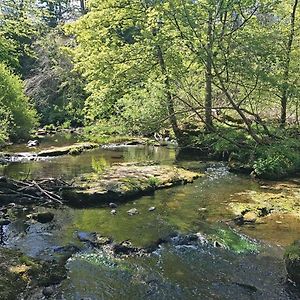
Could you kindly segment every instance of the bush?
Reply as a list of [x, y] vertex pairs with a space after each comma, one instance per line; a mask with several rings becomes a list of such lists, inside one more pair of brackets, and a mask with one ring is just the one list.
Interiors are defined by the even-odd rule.
[[263, 178], [272, 179], [277, 179], [282, 178], [300, 171], [300, 141], [295, 138], [287, 137], [270, 145], [264, 145], [257, 148], [255, 156], [256, 158], [253, 165], [254, 171], [256, 175]]
[[14, 75], [8, 70], [4, 64], [0, 63], [0, 106], [1, 108], [0, 113], [1, 119], [0, 140], [9, 138], [14, 140], [19, 139], [27, 138], [29, 136], [30, 132], [37, 124], [37, 116], [36, 112], [32, 106], [30, 105], [29, 100], [25, 95], [23, 91], [23, 86], [21, 81], [18, 77]]

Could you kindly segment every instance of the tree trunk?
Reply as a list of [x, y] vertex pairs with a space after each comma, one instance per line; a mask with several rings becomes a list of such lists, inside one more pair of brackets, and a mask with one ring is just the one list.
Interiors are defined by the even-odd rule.
[[80, 0], [80, 5], [81, 13], [83, 14], [87, 13], [86, 12], [85, 0]]
[[212, 110], [212, 54], [212, 46], [213, 42], [212, 37], [212, 24], [213, 20], [211, 11], [210, 13], [209, 11], [208, 27], [207, 32], [207, 59], [205, 67], [205, 128], [207, 132], [209, 132], [213, 131]]
[[[241, 117], [245, 125], [248, 132], [255, 142], [259, 144], [263, 144], [263, 140], [255, 133], [251, 126], [251, 124], [242, 110], [236, 103], [231, 95], [229, 91], [226, 87], [224, 82], [220, 74], [216, 72], [216, 75], [219, 80], [220, 84], [220, 87], [223, 92], [231, 105]], [[215, 70], [215, 65], [214, 68]]]
[[165, 93], [166, 95], [167, 105], [169, 117], [170, 122], [176, 138], [178, 142], [180, 142], [181, 136], [181, 130], [179, 129], [176, 115], [175, 111], [174, 106], [173, 96], [171, 92], [170, 81], [168, 76], [166, 67], [162, 50], [160, 46], [158, 44], [157, 49], [157, 56], [158, 60], [161, 70], [162, 73], [165, 78], [165, 81], [164, 81], [166, 89]]
[[288, 86], [290, 67], [291, 55], [295, 32], [295, 21], [298, 3], [298, 0], [294, 1], [293, 9], [291, 14], [290, 31], [289, 38], [286, 51], [286, 56], [285, 60], [283, 76], [284, 76], [284, 81], [281, 99], [281, 115], [280, 126], [283, 127], [285, 126], [286, 122], [287, 106], [289, 89]]

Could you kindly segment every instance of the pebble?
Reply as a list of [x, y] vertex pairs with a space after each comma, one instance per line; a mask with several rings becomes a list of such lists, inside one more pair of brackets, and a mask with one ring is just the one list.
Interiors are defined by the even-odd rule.
[[118, 212], [114, 209], [112, 209], [111, 212], [112, 215], [114, 215]]
[[202, 212], [207, 210], [207, 208], [203, 208], [205, 207], [201, 208], [198, 208], [198, 211]]
[[154, 207], [151, 207], [147, 210], [150, 212], [155, 210], [157, 208], [153, 206]]
[[221, 245], [218, 241], [215, 241], [213, 245], [214, 245], [215, 248], [221, 248], [222, 247], [222, 243]]
[[112, 208], [117, 208], [118, 207], [116, 203], [111, 202], [110, 204], [109, 202], [109, 207]]
[[133, 208], [127, 211], [127, 212], [130, 216], [135, 215], [139, 213], [137, 209], [135, 208]]
[[45, 287], [42, 292], [45, 297], [50, 297], [55, 291], [54, 287], [52, 286], [47, 286], [49, 287]]

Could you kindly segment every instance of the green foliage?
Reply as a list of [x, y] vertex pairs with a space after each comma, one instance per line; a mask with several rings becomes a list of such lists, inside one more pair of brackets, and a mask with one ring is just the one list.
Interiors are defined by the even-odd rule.
[[24, 95], [22, 83], [19, 78], [11, 73], [4, 65], [0, 63], [0, 102], [1, 126], [1, 135], [4, 139], [9, 137], [13, 139], [20, 139], [25, 138], [29, 136], [30, 132], [37, 124], [37, 117], [36, 112], [30, 104], [28, 98]]
[[163, 88], [161, 84], [149, 78], [148, 82], [145, 84], [145, 88], [141, 89], [137, 89], [123, 96], [117, 103], [118, 110], [120, 111], [120, 123], [123, 124], [125, 131], [130, 134], [137, 135], [145, 135], [157, 132], [162, 128], [166, 126], [167, 117], [167, 111], [164, 98]]
[[257, 252], [259, 247], [254, 241], [252, 241], [244, 236], [239, 234], [230, 228], [225, 228], [227, 229], [217, 229], [215, 235], [216, 240], [226, 247], [232, 251], [236, 252], [237, 253], [242, 253]]
[[35, 52], [38, 57], [33, 71], [33, 75], [26, 80], [26, 92], [33, 100], [38, 112], [41, 116], [41, 121], [42, 125], [48, 124], [65, 125], [75, 126], [82, 125], [83, 121], [83, 107], [86, 96], [85, 92], [83, 91], [84, 83], [79, 74], [73, 70], [73, 64], [71, 59], [65, 49], [67, 45], [71, 46], [72, 40], [66, 37], [57, 29], [52, 31], [40, 39], [35, 44]]
[[34, 61], [34, 55], [31, 47], [34, 41], [44, 28], [41, 20], [41, 16], [43, 13], [43, 8], [37, 6], [37, 2], [34, 0], [1, 0], [0, 5], [0, 62], [3, 62], [16, 73], [24, 77], [30, 72], [31, 65]]
[[238, 130], [234, 130], [229, 127], [220, 126], [217, 128], [215, 128], [215, 131], [210, 133], [203, 132], [199, 135], [193, 138], [192, 143], [198, 147], [205, 150], [213, 156], [218, 157], [228, 157], [229, 155], [233, 155], [238, 157], [238, 159], [243, 161], [249, 157], [249, 148], [253, 146], [253, 142], [247, 133], [243, 131]]
[[299, 261], [300, 259], [300, 241], [298, 240], [297, 240], [292, 243], [292, 244], [287, 247], [284, 254], [284, 258], [289, 260], [290, 261]]
[[291, 168], [292, 164], [289, 160], [288, 158], [283, 155], [277, 154], [274, 155], [266, 158], [260, 158], [256, 160], [253, 166], [256, 174], [261, 177], [273, 178], [275, 179], [280, 178], [286, 176], [289, 172]]
[[117, 118], [112, 118], [109, 120], [101, 120], [94, 124], [89, 126], [86, 126], [84, 130], [85, 130], [85, 135], [90, 136], [106, 136], [113, 135], [113, 136], [125, 134], [126, 130], [123, 123], [122, 125]]
[[98, 174], [102, 174], [109, 166], [109, 164], [104, 157], [99, 157], [101, 158], [95, 159], [93, 156], [92, 161], [92, 167], [93, 171], [97, 173]]
[[148, 184], [153, 187], [157, 187], [160, 183], [160, 182], [159, 178], [158, 178], [154, 176], [150, 177], [148, 179]]
[[0, 145], [5, 143], [9, 138], [9, 132], [10, 116], [9, 112], [3, 107], [1, 107], [0, 110]]
[[293, 174], [300, 171], [300, 143], [298, 139], [288, 137], [284, 139], [267, 146], [261, 146], [256, 149], [255, 157], [257, 158], [254, 162], [253, 166], [255, 174], [256, 174], [260, 177], [271, 179], [279, 179], [288, 175]]

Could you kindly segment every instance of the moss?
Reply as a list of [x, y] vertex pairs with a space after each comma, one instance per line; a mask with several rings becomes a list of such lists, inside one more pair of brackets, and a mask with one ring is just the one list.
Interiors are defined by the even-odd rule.
[[289, 278], [293, 281], [298, 284], [300, 284], [300, 241], [298, 240], [297, 240], [288, 247], [286, 249], [284, 256], [285, 264], [288, 275]]
[[289, 259], [291, 261], [300, 261], [300, 240], [298, 240], [296, 241], [286, 248], [284, 255], [285, 260], [286, 259]]
[[217, 229], [215, 234], [213, 236], [219, 243], [232, 251], [236, 252], [237, 253], [242, 253], [257, 252], [258, 250], [258, 245], [254, 242], [244, 236], [237, 233], [233, 230], [231, 228], [227, 228], [225, 229]]
[[9, 300], [12, 299], [12, 300], [16, 299], [18, 294], [22, 292], [26, 287], [28, 283], [25, 276], [23, 276], [19, 273], [14, 271], [23, 264], [18, 260], [20, 256], [13, 251], [6, 249], [0, 248], [0, 275], [1, 273], [0, 280], [0, 299], [5, 299]]
[[72, 190], [66, 190], [62, 192], [64, 199], [71, 205], [87, 205], [89, 203], [97, 202], [97, 204], [105, 203], [112, 200], [120, 200], [121, 198], [136, 197], [150, 193], [157, 189], [170, 187], [177, 184], [183, 184], [192, 182], [195, 179], [201, 176], [201, 174], [196, 173], [170, 166], [153, 165], [152, 163], [145, 165], [125, 163], [114, 165], [104, 170], [102, 174], [95, 173], [82, 176], [76, 179], [74, 187]]
[[41, 262], [24, 255], [17, 251], [4, 248], [0, 248], [0, 299], [11, 300], [17, 299], [20, 294], [25, 293], [30, 289], [32, 289], [38, 286], [46, 286], [60, 283], [65, 277], [66, 272], [64, 266], [61, 266], [47, 262]]
[[300, 198], [299, 185], [292, 182], [284, 182], [280, 183], [274, 182], [270, 182], [263, 185], [261, 189], [257, 191], [250, 190], [245, 192], [237, 193], [231, 196], [231, 201], [230, 206], [234, 213], [238, 215], [245, 211], [250, 211], [256, 213], [260, 217], [267, 217], [270, 213], [287, 214], [292, 215], [300, 219], [300, 205], [299, 207]]

